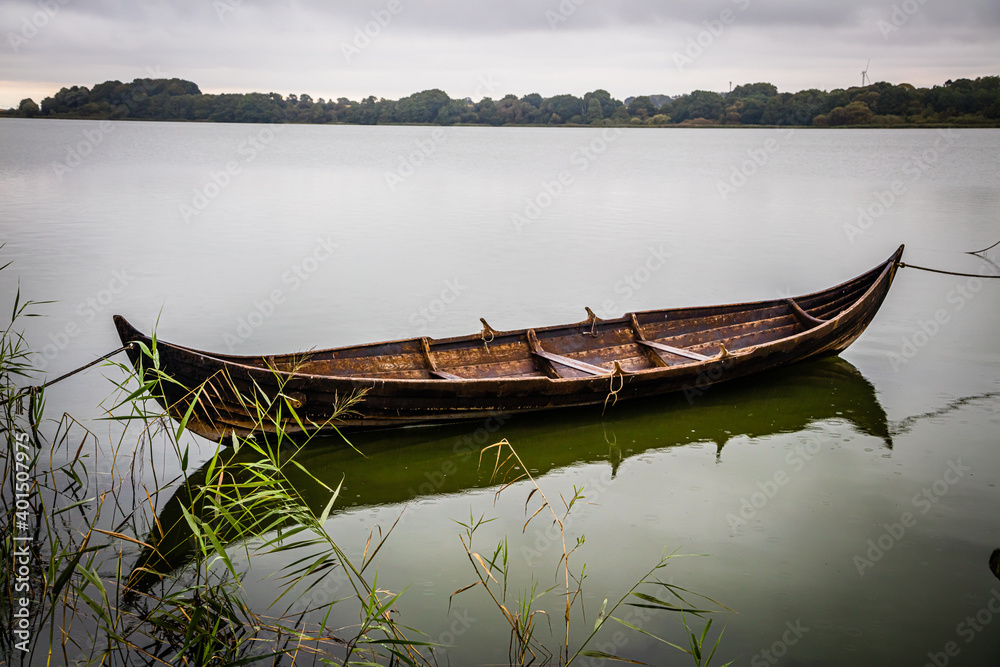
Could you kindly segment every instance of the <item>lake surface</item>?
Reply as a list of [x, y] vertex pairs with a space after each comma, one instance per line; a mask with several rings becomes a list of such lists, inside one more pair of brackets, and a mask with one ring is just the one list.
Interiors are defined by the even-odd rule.
[[[416, 335], [439, 337], [479, 331], [479, 316], [499, 330], [583, 320], [586, 305], [605, 317], [652, 308], [755, 300], [809, 292], [852, 278], [906, 245], [906, 263], [997, 276], [997, 248], [982, 258], [964, 254], [1000, 240], [1000, 132], [993, 130], [702, 130], [285, 126], [6, 120], [0, 124], [0, 230], [3, 295], [56, 300], [28, 323], [28, 340], [50, 379], [118, 346], [111, 314], [184, 346], [245, 354], [284, 352]], [[478, 448], [507, 437], [553, 500], [582, 486], [588, 502], [574, 509], [568, 534], [587, 536], [573, 562], [586, 565], [585, 619], [574, 618], [576, 638], [592, 627], [603, 598], [618, 599], [666, 550], [707, 556], [672, 561], [663, 576], [729, 606], [716, 623], [726, 629], [717, 655], [736, 664], [844, 665], [1000, 663], [1000, 584], [986, 564], [1000, 540], [1000, 282], [903, 270], [870, 329], [839, 358], [804, 365], [755, 382], [712, 389], [693, 403], [671, 399], [616, 406], [603, 414], [581, 411], [356, 438], [368, 460], [333, 444], [310, 452], [310, 469], [331, 486], [346, 475], [344, 501], [326, 527], [349, 552], [360, 554], [371, 528], [401, 520], [377, 560], [380, 585], [402, 590], [401, 621], [447, 644], [451, 665], [506, 662], [508, 633], [480, 590], [462, 593], [449, 608], [449, 594], [474, 580], [455, 520], [496, 517], [475, 539], [484, 552], [505, 535], [510, 541], [515, 587], [552, 586], [560, 552], [539, 522], [522, 534], [527, 487], [508, 488], [496, 503], [488, 471], [477, 471]], [[95, 369], [49, 390], [48, 412], [96, 420], [116, 374]], [[610, 626], [594, 645], [656, 664], [686, 664], [683, 655], [635, 635], [616, 647]], [[256, 559], [246, 581], [256, 599], [269, 601], [274, 583], [261, 581], [277, 564]], [[684, 644], [677, 619], [654, 616], [645, 628]], [[560, 600], [555, 591], [542, 599], [558, 635]], [[162, 480], [177, 472], [163, 452], [151, 455]], [[345, 608], [333, 627], [357, 623], [356, 611]], [[214, 445], [191, 436], [201, 463]], [[317, 594], [340, 597], [335, 584]]]

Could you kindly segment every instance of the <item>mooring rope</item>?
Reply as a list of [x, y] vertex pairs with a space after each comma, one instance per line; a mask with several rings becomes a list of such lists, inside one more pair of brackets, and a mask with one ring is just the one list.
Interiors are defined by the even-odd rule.
[[973, 254], [973, 255], [981, 253], [991, 249], [997, 246], [998, 245], [1000, 245], [1000, 241], [997, 242], [992, 245], [977, 251], [966, 251], [966, 254]]
[[[609, 392], [605, 399], [602, 414], [603, 415], [608, 406], [608, 401], [611, 400], [611, 405], [614, 406], [617, 402], [619, 393], [624, 387], [624, 377], [625, 373], [618, 362], [616, 360], [615, 366], [612, 372], [611, 377]], [[619, 377], [620, 383], [617, 389], [615, 389], [615, 377]]]
[[37, 393], [59, 382], [85, 370], [101, 362], [109, 359], [119, 353], [134, 346], [136, 342], [132, 341], [127, 344], [92, 361], [57, 378], [39, 385], [30, 386], [23, 389], [13, 396], [0, 402], [0, 405], [5, 405], [21, 398], [27, 395], [31, 395], [32, 401]]
[[984, 278], [1000, 278], [1000, 275], [988, 275], [949, 271], [945, 270], [937, 269], [899, 262], [898, 265], [901, 268], [911, 268], [931, 272], [965, 277]]

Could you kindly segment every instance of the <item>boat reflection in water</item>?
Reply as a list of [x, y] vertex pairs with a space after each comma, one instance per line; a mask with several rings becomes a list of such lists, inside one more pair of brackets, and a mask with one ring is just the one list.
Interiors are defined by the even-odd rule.
[[[736, 437], [756, 438], [801, 431], [817, 421], [844, 420], [860, 433], [878, 438], [891, 450], [892, 444], [887, 417], [877, 399], [874, 387], [849, 363], [838, 356], [779, 370], [754, 380], [714, 386], [697, 395], [664, 397], [621, 404], [602, 417], [599, 410], [585, 408], [531, 415], [494, 415], [478, 423], [435, 427], [421, 427], [352, 435], [351, 442], [364, 456], [335, 438], [315, 439], [292, 455], [314, 477], [333, 489], [344, 480], [344, 488], [334, 511], [389, 505], [442, 494], [454, 494], [490, 486], [492, 465], [479, 466], [479, 451], [504, 437], [513, 444], [536, 478], [552, 471], [582, 463], [607, 461], [615, 473], [622, 460], [652, 450], [698, 443], [715, 443], [718, 458], [727, 442]], [[134, 590], [148, 590], [160, 577], [191, 562], [194, 557], [190, 531], [180, 506], [190, 507], [199, 487], [205, 484], [207, 463], [179, 486], [163, 508], [146, 543], [156, 548], [142, 551], [129, 582]], [[290, 483], [317, 516], [330, 500], [330, 491], [294, 465], [283, 466]], [[239, 450], [225, 449], [218, 455], [238, 476], [241, 464], [252, 464], [261, 456], [245, 446]]]

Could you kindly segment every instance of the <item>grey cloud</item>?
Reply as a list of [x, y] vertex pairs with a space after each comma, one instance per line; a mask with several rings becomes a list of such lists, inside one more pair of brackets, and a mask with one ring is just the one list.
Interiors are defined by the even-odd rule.
[[[701, 2], [650, 0], [510, 0], [503, 2], [470, 2], [466, 0], [445, 0], [426, 2], [398, 0], [410, 23], [429, 29], [455, 29], [473, 32], [497, 32], [544, 29], [550, 28], [548, 15], [554, 14], [567, 20], [557, 22], [560, 29], [612, 27], [618, 25], [647, 25], [651, 22], [696, 24], [717, 18], [727, 10], [739, 16], [739, 20], [751, 25], [806, 25], [826, 28], [857, 25], [865, 15], [891, 15], [894, 5], [912, 7], [938, 25], [1000, 25], [1000, 4], [992, 0], [954, 0], [947, 2], [900, 0], [877, 2], [870, 0], [847, 0], [828, 2], [804, 2], [800, 0], [709, 0]], [[297, 10], [335, 15], [345, 20], [357, 22], [367, 20], [371, 11], [385, 5], [357, 0], [327, 4], [314, 0], [299, 0], [289, 4]]]
[[[255, 90], [353, 96], [372, 94], [393, 97], [437, 86], [456, 96], [474, 95], [480, 75], [502, 72], [503, 92], [580, 93], [602, 87], [620, 96], [653, 91], [677, 93], [702, 88], [723, 90], [730, 82], [770, 80], [783, 89], [848, 87], [870, 55], [873, 78], [932, 85], [947, 79], [1000, 72], [1000, 3], [995, 0], [892, 0], [811, 0], [707, 0], [699, 2], [651, 0], [350, 0], [335, 2], [316, 0], [178, 0], [174, 2], [71, 0], [18, 52], [0, 44], [0, 65], [8, 80], [90, 85], [111, 78], [130, 80], [155, 67], [166, 75], [191, 79], [207, 90]], [[712, 41], [702, 57], [680, 72], [671, 56], [726, 10], [733, 12], [733, 26]], [[362, 55], [347, 62], [341, 47], [391, 5], [399, 10]], [[16, 31], [40, 6], [33, 0], [4, 0], [0, 5], [0, 36]], [[904, 11], [906, 24], [884, 37], [878, 22], [891, 21], [894, 12]], [[16, 104], [17, 100], [2, 99], [0, 105]]]
[[[792, 25], [830, 27], [858, 25], [866, 16], [890, 17], [894, 6], [913, 9], [927, 21], [942, 27], [960, 25], [979, 27], [1000, 25], [1000, 4], [993, 0], [952, 0], [948, 2], [911, 0], [845, 0], [826, 2], [794, 0], [706, 0], [701, 2], [650, 0], [514, 0], [497, 1], [443, 0], [393, 0], [400, 9], [401, 22], [412, 28], [434, 31], [462, 31], [468, 33], [498, 33], [549, 29], [552, 15], [565, 19], [556, 21], [558, 29], [588, 29], [656, 24], [696, 24], [718, 18], [723, 11], [730, 11], [747, 25]], [[272, 29], [281, 29], [303, 23], [320, 25], [361, 25], [372, 19], [372, 13], [385, 9], [391, 1], [348, 0], [337, 2], [318, 0], [286, 0], [275, 2], [255, 2], [251, 0], [180, 0], [168, 3], [84, 0], [75, 0], [63, 9], [68, 12], [78, 12], [120, 21], [136, 23], [159, 22], [169, 29], [169, 24], [180, 26], [218, 20], [221, 13], [226, 20], [247, 13], [266, 20]]]

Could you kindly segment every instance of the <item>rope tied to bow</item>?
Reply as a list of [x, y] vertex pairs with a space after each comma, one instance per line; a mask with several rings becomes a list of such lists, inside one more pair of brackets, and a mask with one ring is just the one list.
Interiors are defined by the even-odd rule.
[[7, 399], [0, 401], [0, 405], [5, 405], [14, 401], [19, 400], [25, 396], [30, 394], [32, 406], [34, 402], [36, 394], [49, 387], [63, 380], [73, 376], [101, 362], [109, 359], [115, 355], [127, 349], [134, 347], [136, 343], [134, 340], [117, 349], [101, 356], [76, 369], [62, 375], [55, 379], [42, 384], [26, 387]]
[[[480, 333], [480, 337], [483, 342], [485, 350], [489, 351], [489, 343], [494, 341], [498, 332], [490, 326], [484, 318], [480, 318], [480, 320], [483, 325], [483, 329]], [[487, 340], [487, 334], [489, 337]]]
[[[613, 370], [611, 376], [611, 380], [608, 394], [605, 399], [602, 414], [603, 415], [608, 406], [608, 401], [611, 400], [612, 407], [616, 404], [619, 392], [623, 389], [625, 372], [618, 361], [615, 361]], [[615, 380], [616, 376], [619, 380], [619, 386], [615, 389]]]
[[967, 251], [966, 254], [971, 254], [976, 255], [987, 251], [999, 245], [1000, 245], [1000, 241], [999, 241], [985, 248], [979, 250], [973, 251]]
[[960, 272], [956, 272], [920, 266], [919, 265], [909, 264], [900, 261], [897, 265], [901, 268], [910, 268], [935, 273], [965, 277], [982, 278], [1000, 278], [1000, 274], [994, 275], [988, 275]]

